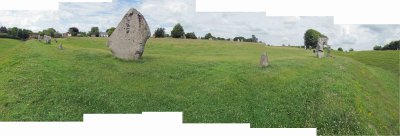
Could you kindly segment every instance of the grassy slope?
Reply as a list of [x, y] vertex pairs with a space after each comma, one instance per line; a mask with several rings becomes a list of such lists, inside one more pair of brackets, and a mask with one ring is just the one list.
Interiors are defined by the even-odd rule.
[[400, 65], [399, 61], [400, 55], [400, 51], [397, 51], [390, 50], [386, 51], [365, 51], [347, 52], [334, 52], [334, 54], [338, 54], [337, 55], [349, 57], [366, 64], [372, 66], [380, 67], [381, 68], [391, 71], [395, 73], [400, 74]]
[[[143, 111], [184, 111], [184, 122], [222, 123], [226, 122], [251, 123], [251, 127], [317, 127], [320, 134], [399, 134], [399, 78], [393, 71], [378, 67], [368, 65], [350, 58], [338, 56], [334, 59], [317, 59], [309, 52], [296, 48], [274, 47], [264, 47], [257, 44], [201, 40], [150, 39], [148, 43], [142, 60], [137, 62], [128, 62], [115, 59], [105, 45], [107, 39], [97, 38], [71, 38], [58, 40], [63, 43], [65, 50], [58, 50], [55, 45], [45, 45], [36, 41], [28, 41], [24, 43], [14, 42], [15, 47], [2, 47], [4, 42], [12, 42], [0, 38], [0, 120], [10, 121], [14, 120], [21, 121], [39, 120], [44, 121], [63, 121], [82, 120], [82, 113], [139, 113]], [[269, 53], [271, 66], [265, 69], [258, 68], [259, 55], [265, 51]]]

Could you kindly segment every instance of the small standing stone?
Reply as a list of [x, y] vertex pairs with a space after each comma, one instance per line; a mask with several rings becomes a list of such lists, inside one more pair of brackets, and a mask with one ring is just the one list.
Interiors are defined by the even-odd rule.
[[61, 44], [60, 42], [59, 49], [62, 50], [63, 50], [62, 42]]
[[265, 52], [261, 55], [260, 62], [260, 66], [263, 67], [267, 67], [268, 65], [268, 57], [266, 52]]
[[47, 44], [51, 44], [51, 37], [46, 35], [44, 37], [46, 45]]

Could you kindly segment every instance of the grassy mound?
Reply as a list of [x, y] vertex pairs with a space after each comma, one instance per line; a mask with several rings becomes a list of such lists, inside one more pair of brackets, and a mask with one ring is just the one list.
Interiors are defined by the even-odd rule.
[[[83, 113], [140, 113], [144, 111], [183, 111], [185, 123], [251, 123], [251, 127], [318, 127], [318, 134], [399, 134], [399, 81], [398, 74], [390, 68], [373, 66], [361, 61], [347, 57], [338, 56], [334, 58], [316, 59], [311, 52], [296, 48], [280, 47], [266, 47], [259, 44], [201, 40], [149, 39], [142, 61], [124, 61], [114, 58], [106, 46], [106, 38], [69, 38], [57, 40], [63, 44], [64, 50], [58, 50], [56, 42], [49, 46], [34, 40], [23, 42], [0, 38], [0, 120], [7, 121], [71, 121], [82, 120]], [[268, 51], [271, 65], [264, 69], [258, 66], [260, 54]]]
[[333, 53], [338, 55], [349, 57], [368, 65], [373, 66], [379, 67], [393, 72], [399, 74], [400, 74], [400, 65], [399, 61], [400, 55], [400, 51], [396, 50], [387, 50], [385, 51], [364, 51], [350, 52], [344, 53], [346, 52], [337, 52]]

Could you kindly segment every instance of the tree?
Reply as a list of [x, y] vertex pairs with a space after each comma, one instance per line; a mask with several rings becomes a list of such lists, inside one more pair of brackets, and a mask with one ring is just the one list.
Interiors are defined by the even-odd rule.
[[29, 38], [29, 37], [32, 32], [32, 31], [26, 29], [22, 29], [15, 27], [12, 28], [8, 30], [7, 31], [9, 36], [16, 39], [20, 39], [24, 40]]
[[351, 48], [350, 47], [349, 52], [354, 51], [354, 50], [355, 49]]
[[176, 24], [171, 32], [171, 36], [174, 38], [179, 38], [183, 37], [185, 33], [183, 28], [179, 22], [178, 24]]
[[49, 36], [54, 37], [56, 33], [56, 30], [53, 28], [50, 28], [43, 30], [41, 34]]
[[209, 39], [211, 38], [214, 39], [214, 35], [213, 37], [211, 33], [207, 33], [204, 38], [208, 40]]
[[166, 36], [165, 32], [165, 28], [157, 28], [154, 34], [155, 38], [164, 38]]
[[343, 50], [340, 46], [338, 49], [338, 51], [344, 52], [343, 51]]
[[387, 44], [381, 48], [383, 49], [381, 50], [399, 50], [400, 48], [400, 40], [396, 40], [398, 41], [392, 41], [388, 44]]
[[254, 35], [253, 34], [250, 42], [258, 42], [258, 38]]
[[93, 27], [92, 27], [90, 32], [89, 30], [89, 36], [96, 35], [94, 36], [99, 37], [99, 28], [97, 27]]
[[305, 33], [303, 39], [304, 37], [304, 45], [308, 48], [316, 48], [316, 47], [318, 43], [318, 39], [322, 37], [326, 37], [326, 36], [317, 31], [313, 29], [308, 29]]
[[197, 39], [197, 38], [194, 32], [190, 32], [190, 33], [185, 34], [185, 37], [188, 39]]
[[106, 30], [106, 31], [109, 36], [111, 36], [111, 35], [114, 31], [116, 28], [114, 27], [112, 27]]
[[18, 37], [18, 28], [17, 27], [13, 27], [8, 30], [8, 34], [12, 36]]
[[56, 33], [56, 30], [53, 28], [48, 28], [47, 31], [49, 36], [54, 37]]
[[75, 27], [71, 27], [71, 29], [70, 27], [68, 31], [71, 35], [72, 36], [77, 36], [79, 32], [79, 29]]
[[87, 37], [87, 33], [85, 32], [79, 32], [78, 36], [81, 37]]
[[373, 47], [373, 50], [382, 50], [382, 46], [376, 45]]
[[1, 26], [0, 29], [0, 33], [7, 33], [7, 28], [5, 26]]

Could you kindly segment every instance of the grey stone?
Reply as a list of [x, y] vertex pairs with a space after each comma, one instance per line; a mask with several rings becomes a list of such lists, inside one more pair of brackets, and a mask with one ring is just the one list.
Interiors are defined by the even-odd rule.
[[267, 67], [268, 65], [268, 57], [266, 52], [265, 52], [261, 55], [260, 60], [260, 66], [263, 67]]
[[318, 41], [315, 53], [317, 54], [315, 55], [319, 58], [321, 58], [325, 55], [324, 54], [323, 50], [325, 45], [327, 45], [328, 38], [322, 37], [318, 39]]
[[46, 44], [51, 44], [51, 37], [46, 35], [44, 35], [44, 39]]
[[108, 40], [108, 46], [115, 57], [128, 60], [135, 60], [140, 59], [144, 52], [145, 45], [147, 41], [151, 34], [149, 27], [145, 19], [142, 14], [132, 7], [124, 16], [118, 25], [113, 33]]
[[62, 42], [61, 44], [60, 42], [59, 49], [62, 50], [63, 50]]

